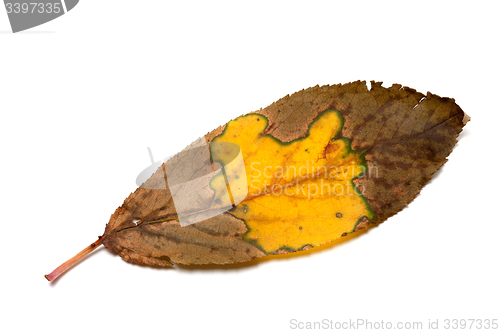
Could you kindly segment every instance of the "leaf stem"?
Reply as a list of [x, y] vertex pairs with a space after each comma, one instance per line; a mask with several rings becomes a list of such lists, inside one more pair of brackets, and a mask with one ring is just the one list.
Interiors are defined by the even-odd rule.
[[96, 249], [101, 245], [104, 238], [100, 237], [97, 241], [94, 242], [76, 255], [58, 267], [51, 273], [44, 277], [49, 281], [53, 281], [56, 279], [66, 271], [75, 265], [84, 258]]

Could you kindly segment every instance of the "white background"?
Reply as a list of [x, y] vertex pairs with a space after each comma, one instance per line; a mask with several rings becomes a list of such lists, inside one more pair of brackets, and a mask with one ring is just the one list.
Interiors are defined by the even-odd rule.
[[[500, 29], [497, 2], [268, 2], [166, 1], [82, 1], [69, 14], [23, 33], [11, 34], [6, 12], [0, 8], [0, 79], [2, 210], [0, 284], [1, 292], [0, 331], [7, 332], [280, 332], [292, 331], [289, 320], [308, 321], [365, 319], [374, 322], [423, 321], [453, 319], [500, 319], [499, 231], [498, 128], [500, 124], [498, 96], [499, 59], [498, 40]], [[337, 246], [327, 246], [304, 255], [276, 257], [250, 264], [204, 269], [179, 268], [162, 270], [130, 265], [102, 248], [51, 285], [42, 277], [101, 236], [110, 215], [136, 187], [134, 178], [150, 164], [147, 147], [152, 147], [156, 160], [175, 153], [200, 136], [242, 114], [259, 109], [288, 94], [315, 85], [344, 83], [360, 79], [384, 81], [384, 86], [399, 83], [426, 92], [453, 98], [471, 118], [448, 162], [410, 206], [370, 232]]]

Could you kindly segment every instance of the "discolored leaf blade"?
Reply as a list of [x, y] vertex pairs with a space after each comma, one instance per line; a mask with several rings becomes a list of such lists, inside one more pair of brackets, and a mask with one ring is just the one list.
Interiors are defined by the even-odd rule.
[[[150, 179], [127, 198], [112, 216], [100, 241], [111, 251], [131, 263], [166, 268], [175, 264], [223, 264], [247, 261], [262, 256], [305, 249], [325, 243], [375, 223], [381, 223], [408, 205], [441, 165], [445, 163], [468, 117], [453, 100], [428, 93], [424, 95], [410, 88], [395, 84], [389, 88], [382, 87], [381, 82], [372, 82], [369, 90], [363, 82], [309, 88], [285, 97], [265, 108], [238, 118], [211, 132], [162, 165]], [[184, 189], [172, 188], [171, 174], [177, 172], [176, 177], [189, 185], [196, 180], [203, 190], [197, 191], [194, 200], [197, 214], [218, 209], [226, 212], [184, 227], [179, 222], [180, 212], [176, 211], [173, 196]], [[221, 142], [234, 143], [241, 148], [246, 176], [239, 169], [223, 168], [224, 158], [209, 160], [193, 165], [185, 162], [200, 160], [199, 150], [193, 148]], [[261, 178], [263, 167], [302, 167], [306, 165], [326, 169], [349, 167], [353, 174], [339, 173], [332, 178], [315, 172], [308, 172], [306, 177], [274, 175], [268, 179]], [[266, 195], [279, 185], [283, 189], [297, 188], [302, 184], [338, 184], [345, 191], [353, 190], [356, 196], [313, 194], [309, 186], [303, 193]], [[249, 188], [227, 188], [228, 178], [236, 179], [243, 175]], [[257, 161], [262, 167], [251, 167]], [[233, 202], [239, 195], [241, 202]]]

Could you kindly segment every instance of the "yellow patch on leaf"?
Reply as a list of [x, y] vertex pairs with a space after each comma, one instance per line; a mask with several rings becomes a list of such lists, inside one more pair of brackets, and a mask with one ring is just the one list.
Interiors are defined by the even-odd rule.
[[[363, 155], [363, 151], [351, 151], [349, 140], [345, 138], [335, 139], [341, 132], [343, 120], [339, 112], [335, 110], [329, 110], [322, 113], [310, 126], [307, 137], [286, 143], [282, 142], [270, 135], [264, 133], [268, 125], [266, 117], [258, 114], [252, 114], [240, 117], [228, 123], [224, 132], [212, 142], [229, 142], [238, 145], [241, 150], [244, 166], [225, 165], [225, 175], [221, 173], [213, 177], [210, 184], [215, 192], [214, 205], [222, 207], [229, 206], [227, 180], [234, 181], [239, 186], [231, 186], [231, 197], [244, 199], [228, 212], [244, 221], [249, 229], [244, 238], [257, 245], [267, 253], [272, 253], [284, 249], [291, 251], [297, 250], [307, 245], [316, 246], [335, 239], [353, 231], [358, 221], [365, 217], [371, 219], [373, 214], [369, 206], [353, 185], [352, 180], [366, 171]], [[220, 162], [225, 164], [224, 156], [234, 156], [235, 152], [216, 152]]]

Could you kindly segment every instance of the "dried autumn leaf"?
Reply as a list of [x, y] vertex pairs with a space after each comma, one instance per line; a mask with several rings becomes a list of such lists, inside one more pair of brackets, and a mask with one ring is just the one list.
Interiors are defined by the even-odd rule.
[[363, 81], [340, 85], [313, 87], [283, 98], [264, 109], [244, 115], [209, 133], [164, 164], [116, 210], [99, 240], [45, 277], [51, 281], [101, 244], [128, 262], [156, 267], [167, 267], [175, 264], [226, 264], [247, 261], [270, 254], [286, 253], [321, 245], [376, 223], [381, 223], [408, 205], [446, 159], [454, 146], [458, 135], [469, 118], [452, 99], [440, 97], [429, 93], [425, 96], [412, 89], [396, 84], [389, 88], [382, 87], [381, 82], [373, 82], [369, 91]]

